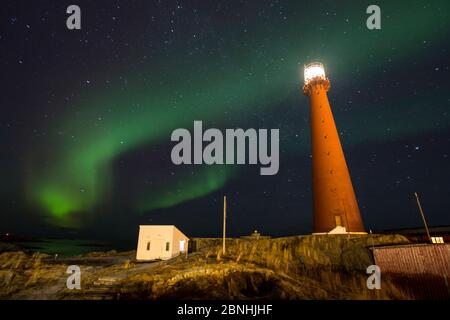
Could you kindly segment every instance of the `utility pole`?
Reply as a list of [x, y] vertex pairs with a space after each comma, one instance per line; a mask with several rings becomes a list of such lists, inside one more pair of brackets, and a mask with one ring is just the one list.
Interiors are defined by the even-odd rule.
[[224, 196], [223, 211], [223, 255], [227, 254], [226, 253], [226, 196]]
[[428, 238], [429, 239], [430, 243], [433, 243], [430, 235], [427, 223], [423, 212], [417, 192], [414, 192], [415, 195], [419, 210], [420, 211], [423, 222], [424, 223]]

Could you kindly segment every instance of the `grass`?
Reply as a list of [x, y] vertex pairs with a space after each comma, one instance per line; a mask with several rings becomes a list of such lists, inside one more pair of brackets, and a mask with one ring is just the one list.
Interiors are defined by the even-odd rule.
[[[194, 239], [197, 251], [186, 256], [180, 256], [173, 260], [144, 264], [132, 260], [133, 252], [121, 253], [95, 253], [79, 257], [82, 272], [81, 283], [82, 290], [69, 290], [65, 288], [67, 262], [57, 262], [48, 260], [48, 256], [40, 254], [26, 254], [22, 252], [5, 252], [0, 255], [0, 298], [17, 298], [82, 299], [409, 299], [413, 297], [387, 279], [382, 279], [382, 290], [368, 290], [366, 286], [366, 268], [373, 263], [370, 246], [408, 243], [407, 239], [401, 236], [374, 235], [370, 236], [339, 236], [300, 236], [270, 239], [227, 239], [226, 254], [222, 253], [222, 239]], [[118, 256], [122, 258], [120, 263], [93, 265], [88, 258], [109, 258]]]
[[122, 298], [174, 299], [184, 297], [218, 299], [399, 299], [411, 299], [411, 296], [388, 280], [383, 281], [381, 290], [368, 290], [366, 284], [367, 277], [366, 268], [374, 262], [369, 247], [380, 245], [408, 243], [407, 239], [401, 236], [306, 236], [254, 240], [240, 239], [227, 239], [226, 255], [223, 254], [221, 239], [195, 239], [198, 252], [192, 254], [186, 259], [182, 258], [163, 269], [147, 274], [139, 274], [124, 281], [119, 291]]

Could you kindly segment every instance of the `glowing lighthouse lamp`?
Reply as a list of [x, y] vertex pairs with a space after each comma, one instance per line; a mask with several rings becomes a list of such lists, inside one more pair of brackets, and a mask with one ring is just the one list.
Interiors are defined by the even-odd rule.
[[310, 83], [311, 81], [318, 80], [326, 80], [325, 71], [323, 65], [320, 63], [315, 62], [309, 64], [305, 66], [304, 71], [304, 75], [305, 85]]
[[310, 98], [312, 157], [312, 178], [314, 225], [314, 234], [365, 233], [359, 209], [337, 129], [327, 95], [331, 83], [326, 77], [323, 65], [317, 61], [304, 66], [304, 80], [303, 93]]

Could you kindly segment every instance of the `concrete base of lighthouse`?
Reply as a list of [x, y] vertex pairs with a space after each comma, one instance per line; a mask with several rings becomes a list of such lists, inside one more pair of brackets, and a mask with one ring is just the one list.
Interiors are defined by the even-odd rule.
[[335, 228], [328, 232], [320, 233], [314, 233], [311, 235], [344, 235], [355, 234], [364, 235], [368, 233], [364, 232], [347, 232], [345, 227], [341, 226], [336, 226]]

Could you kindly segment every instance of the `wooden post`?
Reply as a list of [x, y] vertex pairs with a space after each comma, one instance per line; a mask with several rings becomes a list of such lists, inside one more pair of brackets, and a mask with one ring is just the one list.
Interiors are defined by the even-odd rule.
[[372, 254], [374, 254], [374, 242], [373, 237], [372, 230], [370, 230], [370, 234], [372, 245]]
[[223, 211], [223, 255], [227, 254], [226, 253], [226, 196], [224, 196]]
[[430, 235], [427, 223], [421, 206], [419, 198], [417, 192], [414, 192], [415, 195], [419, 210], [420, 211], [423, 222], [424, 223], [428, 238], [429, 238], [430, 243], [433, 243]]

